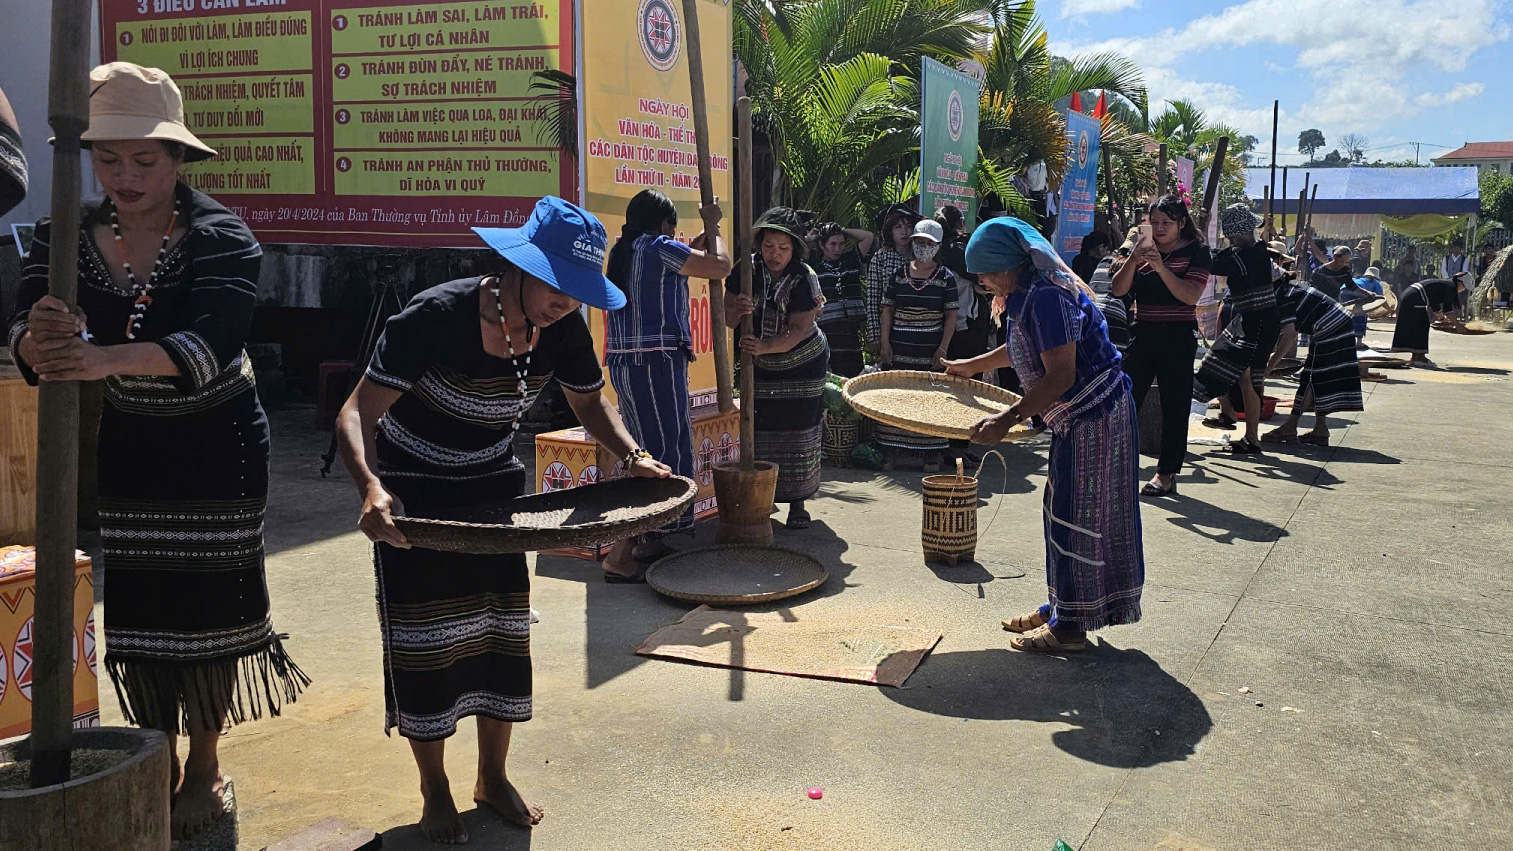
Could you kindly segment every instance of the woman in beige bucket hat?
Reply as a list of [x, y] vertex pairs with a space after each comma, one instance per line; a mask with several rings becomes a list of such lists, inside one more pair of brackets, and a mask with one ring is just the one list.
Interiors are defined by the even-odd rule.
[[269, 432], [243, 346], [254, 305], [262, 249], [245, 224], [225, 207], [177, 179], [182, 163], [216, 155], [185, 126], [181, 93], [165, 72], [118, 61], [91, 71], [90, 128], [82, 135], [106, 198], [84, 210], [79, 238], [78, 311], [46, 295], [51, 240], [49, 221], [38, 223], [7, 337], [16, 362], [29, 381], [104, 380], [105, 400], [98, 440], [99, 515], [105, 572], [105, 663], [128, 721], [190, 738], [183, 770], [174, 759], [174, 835], [190, 836], [220, 815], [225, 781], [219, 770], [217, 743], [224, 726], [276, 713], [308, 683], [272, 628], [264, 574], [263, 519], [267, 496]]

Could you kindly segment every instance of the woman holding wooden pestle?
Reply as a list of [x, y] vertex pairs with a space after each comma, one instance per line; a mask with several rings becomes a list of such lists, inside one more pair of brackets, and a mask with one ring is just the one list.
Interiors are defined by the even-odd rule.
[[753, 296], [741, 295], [737, 276], [727, 280], [726, 324], [738, 328], [743, 316], [753, 315], [753, 335], [738, 340], [741, 351], [753, 355], [755, 459], [779, 465], [774, 502], [790, 504], [786, 525], [791, 529], [806, 529], [812, 521], [804, 502], [818, 491], [821, 477], [823, 390], [828, 375], [830, 353], [827, 339], [816, 323], [826, 301], [815, 272], [805, 263], [806, 247], [797, 215], [790, 208], [774, 207], [762, 215], [752, 227], [757, 252], [749, 260], [753, 265]]
[[270, 619], [264, 572], [263, 522], [268, 488], [269, 431], [243, 344], [252, 318], [262, 250], [245, 223], [219, 203], [179, 181], [180, 166], [217, 155], [185, 126], [181, 94], [170, 76], [159, 70], [118, 61], [91, 71], [90, 125], [83, 138], [106, 198], [81, 216], [78, 312], [46, 294], [52, 235], [47, 219], [38, 224], [7, 335], [17, 364], [30, 381], [105, 380], [97, 465], [105, 589], [105, 662], [128, 722], [167, 732], [172, 751], [179, 734], [190, 739], [186, 763], [173, 759], [173, 837], [190, 837], [221, 814], [223, 805], [218, 745], [225, 726], [278, 713], [309, 681], [287, 655]]
[[1049, 601], [1032, 612], [1002, 621], [1005, 629], [1019, 634], [1010, 645], [1021, 651], [1059, 653], [1085, 650], [1088, 631], [1139, 621], [1144, 572], [1142, 530], [1136, 487], [1139, 475], [1137, 427], [1130, 380], [1120, 368], [1121, 356], [1108, 339], [1105, 321], [1082, 284], [1033, 226], [1006, 216], [981, 224], [967, 246], [967, 266], [994, 296], [993, 315], [1008, 326], [1008, 344], [978, 358], [947, 363], [948, 373], [967, 377], [1011, 364], [1025, 383], [1025, 397], [1002, 414], [985, 418], [973, 428], [973, 442], [991, 445], [999, 443], [1013, 426], [1039, 414], [1052, 432], [1044, 510]]

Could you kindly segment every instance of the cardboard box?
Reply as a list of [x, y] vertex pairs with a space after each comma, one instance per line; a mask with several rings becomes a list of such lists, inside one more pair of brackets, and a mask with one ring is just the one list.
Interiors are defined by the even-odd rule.
[[[35, 552], [33, 547], [0, 547], [0, 739], [23, 735], [31, 730], [32, 635], [35, 598]], [[94, 612], [94, 596], [91, 559], [77, 551], [74, 581], [73, 665], [74, 669], [74, 728], [100, 726], [97, 665], [98, 648]]]
[[[618, 478], [624, 475], [622, 463], [596, 444], [581, 427], [540, 434], [535, 438], [536, 492], [542, 493], [595, 483], [605, 478]], [[739, 405], [736, 409], [723, 415], [713, 406], [695, 409], [693, 413], [694, 453], [699, 490], [695, 502], [695, 518], [699, 521], [718, 515], [713, 482], [713, 466], [724, 461], [737, 459], [739, 451]], [[548, 551], [552, 554], [584, 558], [603, 559], [609, 550], [606, 545], [595, 548], [572, 548]]]

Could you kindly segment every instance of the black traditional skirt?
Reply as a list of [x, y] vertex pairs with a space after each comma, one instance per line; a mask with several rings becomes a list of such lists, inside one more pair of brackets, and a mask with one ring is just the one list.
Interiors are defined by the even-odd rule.
[[790, 502], [807, 499], [818, 491], [821, 475], [823, 391], [829, 369], [829, 348], [825, 335], [818, 329], [789, 352], [761, 355], [754, 359], [753, 383], [755, 392], [754, 426], [756, 459], [779, 464], [775, 502]]
[[1250, 382], [1258, 397], [1264, 394], [1265, 371], [1278, 341], [1280, 329], [1278, 310], [1272, 307], [1261, 311], [1243, 312], [1229, 321], [1201, 363], [1195, 376], [1193, 396], [1195, 401], [1206, 402], [1229, 393], [1240, 381], [1246, 370], [1250, 370]]
[[[422, 741], [442, 740], [454, 734], [459, 719], [475, 715], [508, 722], [526, 721], [532, 717], [532, 668], [530, 654], [529, 574], [525, 554], [476, 555], [394, 547], [375, 544], [378, 612], [383, 641], [386, 714], [385, 733], [397, 726], [402, 737]], [[407, 515], [443, 520], [458, 508], [520, 496], [524, 492], [525, 471], [518, 469], [487, 478], [460, 482], [431, 478], [383, 477], [384, 485], [402, 502]]]
[[177, 413], [145, 413], [150, 403], [134, 404], [129, 378], [108, 393], [101, 419], [98, 456], [100, 521], [105, 577], [104, 626], [108, 669], [128, 722], [169, 732], [219, 730], [223, 717], [234, 723], [279, 713], [281, 701], [293, 701], [309, 680], [288, 658], [271, 624], [264, 572], [263, 520], [268, 490], [269, 431], [267, 422], [252, 386], [209, 407]]
[[1319, 415], [1349, 411], [1361, 411], [1364, 407], [1360, 372], [1355, 337], [1348, 325], [1341, 332], [1322, 338], [1315, 336], [1311, 339], [1305, 364], [1299, 374], [1299, 384], [1294, 403], [1294, 413], [1305, 412], [1308, 393], [1312, 391], [1312, 410]]
[[861, 344], [861, 337], [863, 318], [852, 316], [840, 316], [834, 319], [822, 320], [818, 323], [830, 346], [829, 372], [849, 378], [859, 375], [864, 367]]
[[1427, 306], [1427, 301], [1422, 289], [1410, 286], [1404, 290], [1398, 304], [1396, 321], [1392, 346], [1393, 351], [1417, 354], [1428, 354], [1432, 319], [1432, 315]]

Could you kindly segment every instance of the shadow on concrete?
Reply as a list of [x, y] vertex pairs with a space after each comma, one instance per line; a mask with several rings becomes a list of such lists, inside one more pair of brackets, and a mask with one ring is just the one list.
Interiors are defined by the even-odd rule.
[[1051, 734], [1052, 743], [1070, 755], [1096, 764], [1120, 768], [1140, 768], [1187, 759], [1214, 725], [1200, 698], [1140, 650], [1123, 650], [1101, 642], [1097, 648], [1067, 658], [1049, 657], [1003, 649], [931, 654], [901, 688], [879, 688], [888, 699], [919, 711], [971, 721], [1026, 720], [1074, 727]]
[[[495, 849], [502, 851], [528, 851], [532, 846], [532, 831], [508, 824], [496, 813], [476, 807], [460, 813], [467, 830], [469, 839], [467, 845], [459, 847]], [[386, 851], [433, 851], [444, 846], [431, 842], [421, 832], [418, 823], [391, 828], [381, 834], [381, 847]]]
[[1456, 373], [1495, 376], [1506, 376], [1513, 372], [1508, 369], [1500, 368], [1465, 366], [1441, 366], [1442, 371]]
[[1269, 522], [1191, 498], [1180, 493], [1150, 501], [1149, 505], [1161, 507], [1178, 515], [1168, 518], [1168, 522], [1218, 543], [1229, 544], [1239, 540], [1267, 543], [1288, 535], [1286, 530]]
[[[557, 556], [539, 555], [535, 571], [538, 576], [586, 583], [586, 687], [591, 690], [643, 664], [647, 658], [634, 655], [634, 650], [651, 633], [682, 618], [698, 604], [664, 597], [644, 585], [611, 585], [603, 582], [601, 565], [594, 561]], [[805, 552], [822, 562], [829, 574], [825, 584], [798, 597], [773, 605], [790, 608], [840, 593], [847, 587], [847, 580], [855, 567], [843, 558], [850, 546], [824, 522], [817, 519], [808, 530], [790, 531], [776, 523], [774, 544]], [[668, 539], [670, 544], [684, 550], [713, 545], [717, 521], [700, 523], [692, 540], [683, 535]], [[742, 672], [732, 673], [731, 699], [739, 700], [744, 686], [735, 680]]]

